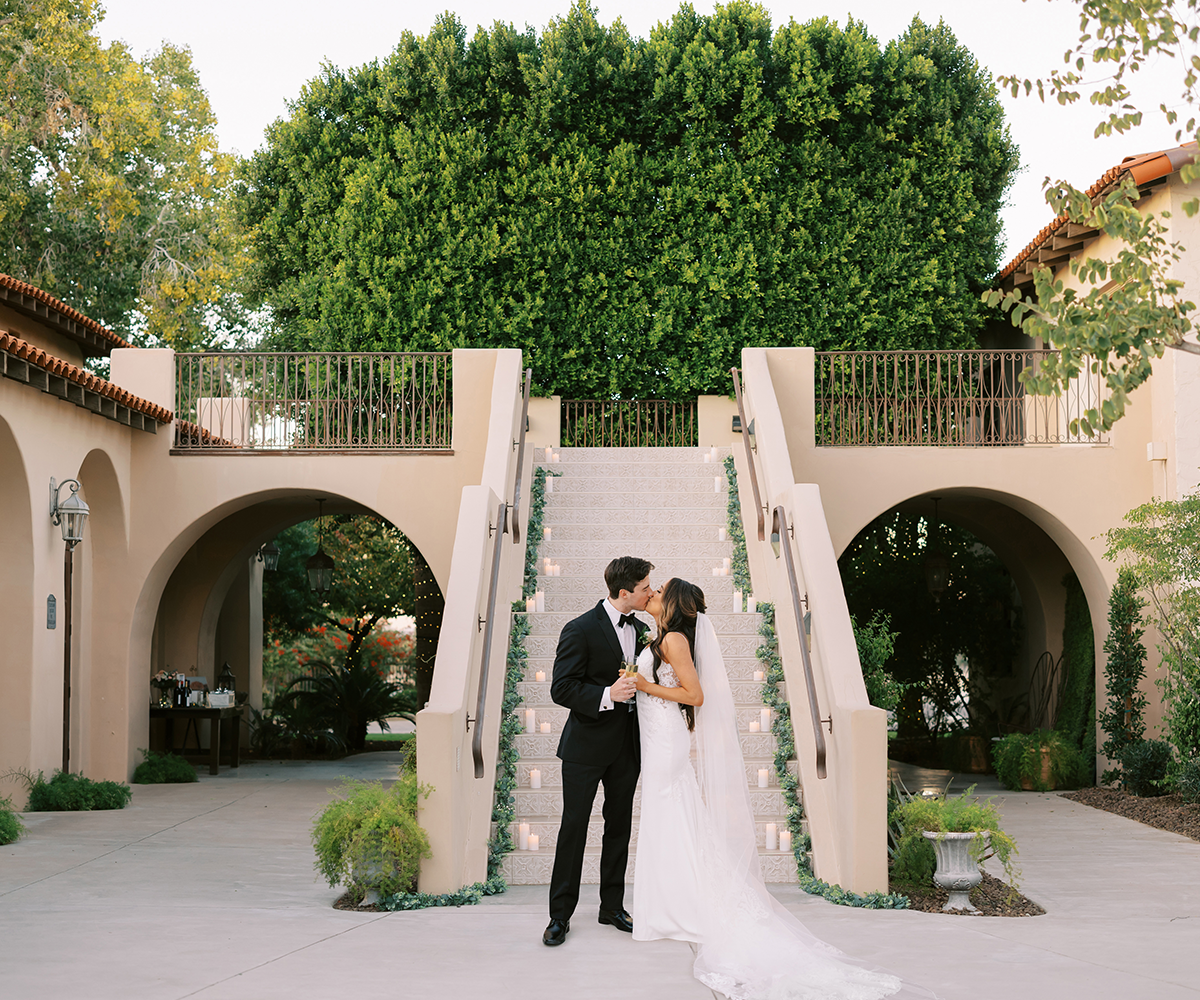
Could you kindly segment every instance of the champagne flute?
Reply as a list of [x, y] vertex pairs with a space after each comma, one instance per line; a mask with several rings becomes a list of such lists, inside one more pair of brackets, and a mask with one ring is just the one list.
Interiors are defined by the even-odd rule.
[[[637, 664], [633, 662], [625, 661], [622, 664], [622, 676], [626, 678], [634, 678], [639, 674]], [[632, 712], [636, 698], [636, 691], [634, 697], [627, 704], [628, 710]]]

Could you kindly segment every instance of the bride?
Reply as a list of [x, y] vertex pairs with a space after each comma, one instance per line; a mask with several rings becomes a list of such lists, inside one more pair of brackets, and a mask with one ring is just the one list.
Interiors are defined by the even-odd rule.
[[[892, 976], [848, 957], [816, 938], [766, 890], [759, 868], [756, 833], [730, 686], [714, 627], [705, 613], [704, 593], [696, 585], [674, 577], [651, 596], [645, 609], [657, 620], [657, 637], [638, 657], [637, 700], [641, 747], [642, 794], [633, 891], [633, 936], [635, 940], [675, 939], [697, 944], [694, 976], [708, 987], [734, 1000], [868, 1000], [899, 995], [930, 996]], [[696, 767], [691, 756], [693, 731], [696, 745]]]

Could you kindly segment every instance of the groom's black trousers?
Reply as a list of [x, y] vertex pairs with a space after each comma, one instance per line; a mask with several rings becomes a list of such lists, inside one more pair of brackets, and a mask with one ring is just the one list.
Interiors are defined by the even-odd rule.
[[[561, 764], [563, 799], [563, 810], [550, 886], [549, 913], [551, 919], [570, 920], [578, 902], [589, 819], [598, 785], [604, 785], [604, 825], [600, 869], [600, 908], [607, 910], [624, 910], [625, 876], [628, 862], [634, 795], [640, 770], [637, 751], [635, 726], [629, 724], [622, 753], [609, 765], [593, 765], [563, 760]], [[613, 710], [625, 711], [625, 705], [619, 704]]]

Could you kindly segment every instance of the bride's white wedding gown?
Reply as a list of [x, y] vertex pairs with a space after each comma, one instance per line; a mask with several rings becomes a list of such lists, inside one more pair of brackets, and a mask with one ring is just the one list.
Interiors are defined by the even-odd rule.
[[[710, 683], [717, 702], [706, 722], [721, 721], [720, 758], [719, 767], [700, 758], [701, 777], [692, 763], [692, 736], [678, 704], [639, 691], [636, 699], [641, 743], [641, 803], [632, 904], [634, 940], [676, 939], [698, 944], [694, 973], [706, 986], [736, 1000], [870, 1000], [897, 995], [930, 996], [903, 983], [897, 977], [864, 966], [816, 938], [767, 892], [761, 878], [748, 787], [724, 665], [706, 670], [702, 649], [710, 660], [721, 657], [710, 622], [699, 615], [696, 663], [706, 704], [697, 710], [697, 736], [713, 756], [713, 733], [702, 731], [701, 721], [710, 701]], [[659, 665], [658, 683], [665, 687], [679, 686], [670, 664]], [[640, 673], [652, 677], [652, 652], [646, 648], [638, 659]], [[701, 787], [715, 802], [710, 810]]]

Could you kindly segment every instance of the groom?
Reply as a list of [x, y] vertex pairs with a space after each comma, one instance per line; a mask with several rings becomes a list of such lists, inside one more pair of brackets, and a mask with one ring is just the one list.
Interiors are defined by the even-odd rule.
[[564, 943], [578, 899], [589, 819], [598, 785], [604, 784], [604, 827], [600, 868], [600, 922], [631, 933], [632, 920], [623, 903], [634, 795], [641, 765], [634, 680], [622, 676], [622, 662], [633, 662], [643, 646], [647, 626], [634, 618], [633, 611], [644, 610], [651, 593], [649, 578], [653, 565], [640, 557], [622, 556], [610, 562], [604, 574], [609, 596], [591, 610], [567, 623], [562, 630], [556, 652], [551, 689], [552, 701], [571, 710], [556, 753], [561, 760], [563, 808], [549, 893], [550, 922], [542, 936], [545, 945], [554, 946]]

